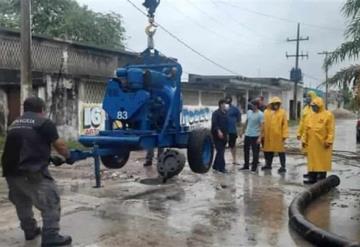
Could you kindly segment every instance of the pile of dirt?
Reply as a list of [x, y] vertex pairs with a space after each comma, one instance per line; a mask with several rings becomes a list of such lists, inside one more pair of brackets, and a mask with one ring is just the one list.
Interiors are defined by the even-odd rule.
[[336, 119], [356, 119], [356, 114], [352, 112], [345, 109], [339, 108], [332, 111], [332, 112], [334, 115]]

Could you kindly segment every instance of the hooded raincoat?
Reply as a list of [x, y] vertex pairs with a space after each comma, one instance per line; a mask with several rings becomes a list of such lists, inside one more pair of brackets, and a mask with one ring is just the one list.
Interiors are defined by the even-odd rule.
[[[264, 142], [263, 147], [263, 152], [274, 152], [276, 153], [285, 152], [284, 143], [284, 139], [288, 138], [288, 122], [287, 115], [283, 107], [275, 111], [268, 107], [264, 113], [264, 121], [262, 137]], [[270, 100], [270, 104], [275, 103], [282, 103], [279, 97], [274, 97]]]
[[[303, 137], [304, 131], [304, 127], [306, 119], [308, 116], [308, 115], [312, 113], [312, 109], [310, 105], [311, 104], [307, 104], [303, 109], [301, 117], [299, 124], [299, 126], [297, 130], [297, 136], [302, 137]], [[311, 99], [312, 102], [317, 96], [315, 92], [314, 91], [310, 91], [307, 94]]]
[[304, 128], [303, 142], [307, 148], [308, 170], [310, 172], [326, 172], [331, 170], [332, 152], [332, 146], [334, 139], [334, 134], [335, 122], [333, 114], [325, 109], [323, 100], [317, 96], [311, 103], [317, 105], [320, 109], [318, 113], [314, 112], [307, 117]]
[[[310, 91], [306, 94], [311, 98], [311, 102], [307, 105], [304, 107], [302, 113], [301, 117], [297, 131], [297, 137], [300, 137], [302, 141], [303, 138], [305, 125], [306, 120], [309, 115], [313, 113], [311, 106], [311, 103], [317, 96], [315, 92], [314, 91]], [[305, 155], [307, 151], [306, 148], [306, 147], [302, 147], [302, 151]]]

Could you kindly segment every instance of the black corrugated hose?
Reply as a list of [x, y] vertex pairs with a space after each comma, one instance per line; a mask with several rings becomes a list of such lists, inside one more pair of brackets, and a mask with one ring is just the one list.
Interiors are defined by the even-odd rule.
[[309, 205], [309, 204], [322, 195], [328, 192], [340, 184], [340, 180], [338, 176], [332, 175], [327, 178], [315, 184], [308, 189], [296, 196], [292, 202], [289, 208], [289, 226], [307, 240], [312, 243], [318, 246], [336, 247], [340, 246], [355, 247], [360, 247], [359, 243], [344, 238], [335, 234], [326, 231], [316, 226], [307, 220], [303, 215], [305, 210]]

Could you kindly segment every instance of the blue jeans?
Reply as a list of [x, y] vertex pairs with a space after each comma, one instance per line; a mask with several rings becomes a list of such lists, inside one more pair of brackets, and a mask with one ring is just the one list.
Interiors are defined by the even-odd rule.
[[216, 152], [215, 161], [214, 159], [213, 169], [223, 172], [225, 171], [225, 158], [224, 158], [226, 143], [227, 143], [226, 140], [221, 140], [217, 138], [214, 139], [214, 140]]

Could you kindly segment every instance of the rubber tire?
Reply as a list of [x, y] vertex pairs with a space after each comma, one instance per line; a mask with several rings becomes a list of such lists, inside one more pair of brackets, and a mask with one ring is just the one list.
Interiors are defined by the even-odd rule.
[[103, 164], [106, 168], [113, 169], [119, 169], [123, 167], [127, 162], [129, 158], [130, 154], [130, 151], [127, 151], [121, 154], [115, 155], [101, 156], [101, 160]]
[[[214, 152], [214, 148], [212, 136], [210, 130], [206, 129], [196, 129], [191, 132], [189, 138], [188, 142], [187, 155], [189, 165], [192, 171], [196, 173], [200, 173], [201, 174], [206, 173], [210, 170], [213, 160]], [[203, 152], [203, 148], [204, 142], [208, 137], [211, 143], [210, 157], [210, 161], [206, 164], [203, 163], [203, 158], [202, 156]]]
[[[158, 174], [166, 179], [169, 179], [180, 174], [184, 168], [185, 166], [185, 156], [182, 161], [183, 161], [183, 165], [178, 169], [172, 172], [168, 173], [166, 177], [165, 178], [165, 174], [159, 169], [159, 166], [157, 166], [157, 168]], [[160, 155], [159, 160], [163, 159], [166, 157], [162, 157], [167, 155], [167, 152], [171, 151], [175, 151], [175, 152], [179, 153], [179, 151], [171, 150], [167, 149], [169, 150], [166, 150]], [[180, 155], [182, 155], [181, 153]]]

